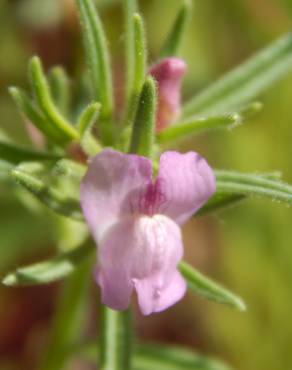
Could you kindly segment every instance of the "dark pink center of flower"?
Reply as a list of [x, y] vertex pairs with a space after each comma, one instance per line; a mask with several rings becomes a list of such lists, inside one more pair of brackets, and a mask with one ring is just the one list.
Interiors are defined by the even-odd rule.
[[148, 215], [152, 215], [156, 213], [158, 213], [158, 211], [160, 207], [166, 200], [161, 181], [157, 180], [154, 184], [150, 184], [145, 195], [142, 198], [140, 204], [141, 206], [140, 211]]
[[155, 214], [159, 213], [159, 210], [164, 203], [166, 202], [166, 198], [165, 193], [163, 190], [163, 183], [161, 179], [157, 179], [155, 183], [150, 183], [145, 190], [136, 194], [131, 197], [130, 206], [132, 213], [137, 213], [152, 216]]

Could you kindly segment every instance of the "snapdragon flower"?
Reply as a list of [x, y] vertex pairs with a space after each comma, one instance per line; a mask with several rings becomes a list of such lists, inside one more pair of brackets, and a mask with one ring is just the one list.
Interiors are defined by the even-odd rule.
[[161, 154], [157, 178], [152, 180], [152, 165], [150, 160], [142, 156], [121, 153], [110, 149], [106, 149], [91, 159], [87, 172], [81, 184], [81, 204], [84, 215], [98, 248], [98, 261], [95, 273], [95, 278], [101, 289], [103, 303], [116, 310], [124, 310], [128, 308], [133, 291], [136, 291], [141, 312], [145, 315], [164, 310], [180, 300], [185, 295], [186, 283], [177, 268], [183, 254], [183, 247], [180, 227], [200, 208], [215, 191], [215, 178], [213, 172], [205, 160], [193, 151], [183, 154], [172, 151]]
[[181, 100], [181, 85], [183, 76], [186, 71], [186, 63], [181, 59], [174, 57], [169, 57], [162, 60], [150, 68], [149, 73], [157, 82], [158, 94], [158, 101], [156, 125], [156, 131], [159, 132], [171, 124], [180, 114]]

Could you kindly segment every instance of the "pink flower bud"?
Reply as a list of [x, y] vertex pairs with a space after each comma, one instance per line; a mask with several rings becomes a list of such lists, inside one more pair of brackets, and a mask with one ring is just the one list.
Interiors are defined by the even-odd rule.
[[156, 128], [157, 132], [158, 132], [170, 125], [180, 114], [181, 98], [181, 85], [182, 79], [187, 67], [184, 61], [175, 57], [170, 57], [164, 59], [150, 68], [149, 74], [157, 81], [158, 91], [158, 104]]

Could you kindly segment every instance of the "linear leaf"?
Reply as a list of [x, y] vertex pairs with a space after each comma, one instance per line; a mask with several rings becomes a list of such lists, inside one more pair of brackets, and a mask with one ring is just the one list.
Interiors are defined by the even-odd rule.
[[68, 196], [62, 192], [52, 187], [47, 185], [41, 180], [35, 176], [27, 172], [21, 170], [16, 168], [11, 171], [11, 176], [18, 184], [22, 186], [32, 194], [38, 199], [45, 205], [52, 210], [57, 213], [77, 220], [83, 220], [82, 212], [81, 212], [79, 200]]
[[289, 204], [287, 205], [292, 205], [292, 193], [289, 194], [285, 192], [251, 184], [251, 185], [235, 182], [217, 181], [217, 186], [218, 192], [231, 194], [240, 194], [248, 196], [254, 196], [271, 199], [273, 201], [284, 203]]
[[0, 180], [2, 181], [10, 179], [10, 172], [13, 166], [12, 164], [8, 162], [1, 159], [0, 160]]
[[134, 32], [134, 38], [135, 46], [134, 50], [135, 54], [135, 64], [134, 73], [133, 90], [133, 94], [139, 94], [145, 79], [146, 73], [147, 55], [146, 40], [144, 24], [142, 17], [137, 13], [133, 14]]
[[282, 77], [292, 69], [292, 34], [289, 33], [252, 57], [241, 65], [224, 76], [190, 100], [185, 106], [183, 110], [183, 116], [188, 117], [197, 113], [217, 113], [224, 112], [237, 107], [253, 99]]
[[279, 175], [276, 173], [267, 174], [255, 173], [246, 173], [234, 171], [222, 170], [215, 170], [216, 177], [217, 181], [229, 181], [234, 182], [251, 185], [257, 185], [261, 187], [265, 187], [267, 189], [276, 190], [290, 194], [292, 193], [292, 186], [281, 181], [278, 178], [274, 179]]
[[216, 302], [224, 304], [237, 309], [241, 311], [245, 311], [246, 307], [242, 299], [237, 296], [228, 290], [217, 283], [206, 277], [194, 268], [185, 262], [181, 262], [179, 266], [181, 272], [184, 277], [187, 281], [190, 289], [197, 294], [203, 297]]
[[232, 171], [222, 171], [218, 170], [220, 171], [216, 171], [217, 187], [217, 192], [225, 194], [235, 194], [247, 196], [257, 196], [292, 205], [292, 186], [282, 182], [278, 180], [271, 179], [259, 174], [252, 174], [240, 173]]
[[50, 259], [24, 267], [19, 268], [14, 272], [7, 275], [2, 281], [2, 283], [8, 286], [33, 285], [48, 284], [59, 280], [67, 276], [73, 272], [80, 263], [90, 256], [94, 250], [92, 244], [88, 243], [68, 252], [62, 253]]
[[222, 114], [203, 117], [194, 117], [170, 126], [159, 133], [157, 137], [158, 142], [163, 143], [176, 140], [180, 140], [202, 132], [211, 130], [216, 129], [231, 129], [241, 124], [246, 120], [256, 113], [262, 108], [262, 103], [255, 102], [236, 112], [228, 114]]
[[141, 370], [157, 369], [162, 370], [184, 370], [188, 369], [197, 370], [231, 370], [229, 366], [218, 360], [211, 357], [205, 356], [185, 348], [171, 345], [166, 345], [155, 343], [150, 344], [140, 344], [136, 346], [134, 361], [134, 370]]
[[292, 205], [292, 186], [281, 181], [281, 176], [278, 172], [274, 173], [244, 173], [233, 171], [219, 170], [215, 170], [217, 185], [216, 193], [210, 199], [196, 214], [195, 216], [199, 216], [219, 211], [234, 205], [245, 199], [252, 197], [257, 197], [269, 199], [274, 201]]
[[231, 194], [221, 193], [220, 191], [216, 191], [216, 192], [210, 199], [195, 215], [195, 217], [201, 216], [219, 211], [232, 207], [236, 205], [240, 202], [246, 199], [246, 196], [241, 194]]
[[80, 135], [80, 144], [85, 153], [89, 155], [94, 155], [99, 152], [102, 148], [101, 144], [98, 141], [92, 134], [91, 132], [93, 128], [94, 123], [96, 122], [100, 112], [101, 106], [99, 103], [91, 103], [84, 109], [79, 118], [77, 127]]
[[71, 140], [78, 139], [79, 137], [78, 131], [68, 122], [60, 112], [54, 103], [51, 94], [50, 88], [47, 80], [45, 75], [43, 71], [43, 67], [39, 58], [35, 56], [30, 60], [29, 69], [29, 77], [34, 94], [37, 102], [44, 115], [51, 124], [54, 125], [55, 129], [59, 131], [61, 135], [63, 135], [64, 139]]
[[137, 12], [137, 0], [123, 0], [124, 21], [125, 25], [125, 47], [126, 51], [125, 55], [126, 63], [126, 99], [127, 103], [130, 99], [132, 94], [132, 88], [134, 79], [135, 61], [135, 37], [134, 33], [135, 33], [134, 27], [133, 14]]
[[102, 23], [92, 0], [76, 0], [82, 28], [85, 47], [87, 55], [95, 101], [99, 101], [102, 107], [100, 115], [101, 134], [103, 139], [107, 142], [110, 138], [110, 130], [109, 123], [110, 123], [113, 110], [113, 103], [112, 80], [110, 65], [110, 59], [108, 51], [106, 38]]
[[5, 143], [0, 141], [0, 157], [1, 159], [11, 163], [17, 164], [24, 161], [35, 161], [33, 160], [42, 161], [46, 161], [51, 160], [56, 161], [62, 157], [55, 154], [43, 152], [32, 150], [14, 145], [15, 144]]
[[101, 107], [99, 103], [91, 103], [84, 109], [79, 118], [77, 126], [79, 132], [81, 136], [82, 137], [86, 131], [91, 131], [92, 128], [98, 117], [100, 110]]
[[156, 109], [156, 86], [154, 80], [149, 76], [144, 83], [139, 102], [138, 108], [135, 119], [132, 135], [130, 147], [130, 152], [149, 157], [151, 157], [153, 148], [154, 136], [155, 117]]
[[70, 110], [71, 96], [70, 80], [66, 72], [63, 68], [59, 66], [55, 66], [50, 70], [49, 79], [50, 87], [53, 99], [61, 113], [67, 116]]
[[46, 138], [55, 143], [62, 146], [64, 143], [64, 137], [60, 134], [59, 130], [54, 127], [25, 92], [19, 88], [14, 87], [10, 87], [9, 91], [12, 97], [20, 112], [45, 135]]
[[185, 29], [190, 17], [192, 5], [190, 0], [184, 0], [184, 2], [167, 37], [160, 53], [160, 57], [163, 58], [177, 55], [178, 51], [181, 44]]
[[[134, 346], [132, 370], [213, 370], [231, 370], [231, 368], [223, 362], [212, 357], [200, 354], [188, 348], [171, 345], [166, 345], [158, 342], [156, 343], [139, 343]], [[89, 343], [80, 347], [74, 348], [74, 354], [80, 355], [96, 363], [96, 347], [95, 343]]]
[[135, 13], [132, 18], [134, 35], [134, 59], [132, 85], [130, 91], [130, 95], [128, 101], [127, 100], [125, 123], [126, 126], [132, 126], [136, 113], [140, 95], [142, 87], [146, 77], [147, 53], [145, 32], [143, 19], [139, 14]]

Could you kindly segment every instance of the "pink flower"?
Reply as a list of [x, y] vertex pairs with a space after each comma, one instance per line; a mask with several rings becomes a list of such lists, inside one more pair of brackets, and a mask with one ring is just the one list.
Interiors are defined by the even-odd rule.
[[166, 127], [179, 116], [180, 112], [181, 98], [181, 84], [182, 78], [186, 70], [186, 63], [182, 60], [174, 57], [165, 58], [165, 59], [151, 67], [149, 74], [152, 75], [157, 82], [158, 90], [158, 106], [156, 127], [157, 133]]
[[98, 265], [95, 276], [97, 282], [101, 287], [103, 303], [116, 310], [124, 310], [129, 306], [132, 292], [136, 291], [140, 308], [145, 315], [164, 310], [178, 301], [184, 296], [187, 285], [176, 267], [183, 256], [183, 248], [180, 228], [207, 200], [215, 190], [215, 177], [207, 162], [196, 153], [190, 152], [185, 154], [169, 151], [161, 155], [157, 179], [152, 181], [152, 169], [151, 162], [148, 158], [107, 149], [91, 159], [87, 173], [81, 183], [81, 204], [85, 218], [98, 247]]

